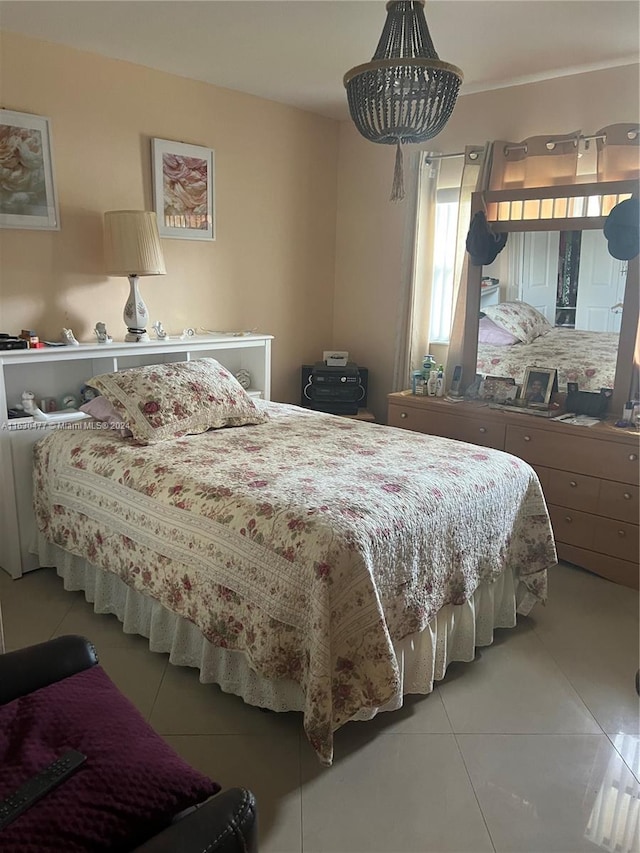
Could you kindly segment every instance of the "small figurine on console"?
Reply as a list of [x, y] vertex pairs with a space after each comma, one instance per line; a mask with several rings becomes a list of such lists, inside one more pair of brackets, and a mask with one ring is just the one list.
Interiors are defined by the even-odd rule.
[[108, 334], [105, 323], [101, 322], [97, 322], [94, 330], [98, 344], [109, 344], [113, 341], [112, 337]]
[[66, 345], [79, 346], [79, 343], [75, 337], [72, 330], [68, 328], [63, 328], [62, 331], [61, 337], [63, 341]]
[[158, 340], [164, 340], [167, 338], [167, 334], [163, 327], [163, 323], [159, 321], [155, 321], [152, 325]]
[[24, 391], [22, 394], [22, 403], [21, 407], [25, 414], [31, 416], [37, 420], [45, 420], [46, 416], [43, 412], [37, 405], [35, 402], [35, 394], [30, 391]]

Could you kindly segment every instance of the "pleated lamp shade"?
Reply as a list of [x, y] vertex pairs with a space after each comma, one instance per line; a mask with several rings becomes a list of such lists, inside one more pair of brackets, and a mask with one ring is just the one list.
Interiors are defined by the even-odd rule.
[[104, 214], [104, 243], [106, 271], [109, 275], [139, 276], [160, 275], [167, 274], [157, 224], [156, 213], [149, 211], [123, 210], [121, 211], [109, 211]]

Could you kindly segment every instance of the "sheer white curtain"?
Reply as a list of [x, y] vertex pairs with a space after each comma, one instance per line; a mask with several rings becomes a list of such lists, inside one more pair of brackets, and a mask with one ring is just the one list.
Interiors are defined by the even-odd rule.
[[465, 151], [465, 161], [461, 183], [458, 222], [458, 231], [453, 300], [455, 306], [446, 365], [446, 376], [451, 378], [455, 365], [463, 363], [462, 352], [463, 335], [467, 309], [467, 277], [468, 255], [466, 251], [466, 238], [469, 228], [471, 216], [471, 197], [473, 192], [484, 190], [487, 186], [491, 167], [492, 153], [492, 142], [487, 142], [483, 149], [469, 145]]
[[[409, 185], [416, 194], [408, 198], [408, 215], [406, 223], [402, 281], [403, 289], [396, 338], [396, 349], [393, 390], [402, 390], [409, 387], [411, 371], [422, 367], [422, 356], [430, 350], [429, 332], [432, 297], [432, 287], [439, 285], [434, 280], [434, 250], [436, 234], [436, 211], [441, 162], [439, 153], [422, 152], [419, 156], [415, 178]], [[464, 313], [458, 317], [460, 283], [466, 283], [466, 259], [465, 242], [470, 220], [471, 193], [485, 186], [491, 144], [483, 146], [469, 146], [465, 149], [458, 205], [453, 294], [446, 294], [455, 308], [452, 321], [452, 336], [457, 328], [456, 322], [464, 324]]]
[[[402, 291], [396, 336], [393, 387], [394, 392], [410, 387], [411, 371], [422, 366], [422, 357], [427, 351], [428, 340], [430, 288], [425, 287], [423, 283], [431, 281], [433, 262], [433, 247], [435, 232], [436, 193], [440, 161], [423, 152], [413, 152], [409, 165], [408, 193], [406, 198], [407, 210], [401, 279]], [[405, 166], [405, 179], [408, 170]]]

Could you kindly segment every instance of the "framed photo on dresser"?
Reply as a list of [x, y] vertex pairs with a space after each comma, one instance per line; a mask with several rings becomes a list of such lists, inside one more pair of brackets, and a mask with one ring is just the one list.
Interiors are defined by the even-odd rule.
[[521, 394], [521, 398], [527, 407], [534, 408], [544, 408], [548, 407], [554, 387], [557, 386], [557, 373], [556, 369], [537, 367], [528, 367], [525, 372]]

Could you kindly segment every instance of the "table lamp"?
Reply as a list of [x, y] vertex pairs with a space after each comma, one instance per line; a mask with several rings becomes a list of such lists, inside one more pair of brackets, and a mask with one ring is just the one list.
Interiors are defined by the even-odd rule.
[[150, 341], [146, 328], [149, 319], [148, 310], [138, 290], [138, 276], [167, 274], [158, 231], [156, 213], [149, 211], [123, 210], [121, 211], [109, 211], [104, 214], [104, 238], [106, 269], [109, 275], [127, 275], [130, 283], [130, 293], [124, 308], [123, 317], [128, 330], [125, 342], [141, 342]]

